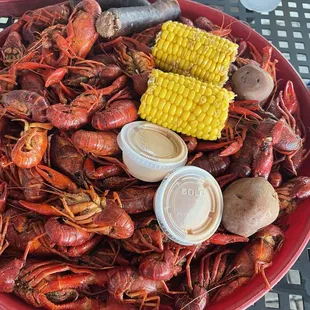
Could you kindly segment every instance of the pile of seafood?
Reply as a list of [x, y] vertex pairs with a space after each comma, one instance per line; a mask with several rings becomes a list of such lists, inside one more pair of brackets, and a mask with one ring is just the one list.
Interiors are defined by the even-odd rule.
[[[180, 15], [179, 8], [172, 8], [174, 1], [159, 0], [153, 6], [137, 0], [147, 8], [135, 25], [130, 19], [138, 7], [113, 8], [102, 14], [102, 7], [94, 0], [84, 0], [74, 5], [64, 4], [54, 5], [26, 13], [11, 27], [0, 54], [0, 263], [0, 292], [14, 294], [33, 306], [55, 309], [204, 309], [206, 305], [217, 302], [247, 282], [256, 274], [262, 275], [269, 286], [264, 272], [284, 242], [285, 219], [296, 207], [298, 203], [310, 196], [310, 177], [298, 176], [298, 171], [309, 152], [305, 149], [306, 131], [301, 120], [299, 104], [292, 81], [278, 81], [276, 75], [276, 60], [272, 58], [272, 47], [266, 47], [260, 52], [250, 42], [233, 36], [230, 29], [218, 27], [202, 16], [193, 21]], [[188, 164], [203, 168], [216, 178], [224, 193], [230, 187], [246, 178], [268, 181], [277, 195], [280, 209], [277, 219], [271, 224], [251, 232], [233, 232], [222, 224], [212, 237], [199, 245], [183, 246], [170, 241], [160, 228], [153, 211], [153, 199], [159, 184], [142, 182], [131, 175], [122, 161], [121, 152], [116, 139], [123, 125], [137, 120], [141, 97], [146, 91], [148, 76], [156, 66], [151, 50], [161, 29], [161, 24], [168, 20], [174, 20], [227, 39], [239, 45], [236, 60], [229, 66], [229, 78], [224, 87], [239, 94], [229, 106], [229, 115], [218, 141], [206, 141], [180, 134], [187, 146], [189, 154]], [[262, 70], [261, 90], [253, 94], [235, 80], [246, 82], [244, 76], [237, 77], [244, 71]], [[108, 27], [108, 13], [118, 12], [122, 22], [119, 29]], [[163, 15], [153, 14], [155, 9]]]

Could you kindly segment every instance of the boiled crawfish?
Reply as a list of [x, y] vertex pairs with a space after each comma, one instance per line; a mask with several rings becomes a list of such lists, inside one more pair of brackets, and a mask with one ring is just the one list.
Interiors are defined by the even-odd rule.
[[[62, 206], [56, 207], [50, 204], [36, 203], [30, 203], [26, 201], [20, 201], [20, 204], [24, 207], [43, 215], [54, 216], [61, 216], [65, 218], [65, 223], [83, 230], [90, 233], [95, 233], [107, 235], [117, 239], [125, 239], [131, 237], [134, 231], [134, 224], [129, 216], [113, 199], [109, 199], [105, 197], [100, 197], [91, 186], [90, 190], [80, 190], [80, 192], [73, 194], [63, 192], [62, 195], [64, 196], [61, 200]], [[116, 195], [115, 200], [119, 199]]]
[[280, 206], [280, 216], [285, 215], [283, 214], [288, 214], [294, 211], [298, 203], [306, 199], [310, 196], [310, 178], [301, 176], [300, 177], [296, 177], [283, 184], [279, 187], [276, 190], [278, 194]]

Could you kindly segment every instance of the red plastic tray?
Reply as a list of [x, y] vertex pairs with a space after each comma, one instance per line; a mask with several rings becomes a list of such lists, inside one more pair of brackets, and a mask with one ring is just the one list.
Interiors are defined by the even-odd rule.
[[[273, 287], [289, 270], [302, 252], [310, 238], [310, 198], [302, 203], [290, 217], [288, 222], [289, 227], [285, 234], [286, 240], [282, 249], [275, 257], [273, 261], [273, 265], [266, 270], [266, 274]], [[256, 46], [260, 50], [267, 45], [272, 46], [268, 41], [255, 31], [248, 26], [222, 12], [207, 6], [186, 0], [179, 0], [184, 15], [190, 18], [195, 18], [199, 16], [206, 16], [215, 24], [231, 27], [233, 35], [237, 37], [245, 38]], [[217, 310], [221, 309], [230, 310], [234, 310], [245, 309], [251, 305], [259, 299], [268, 291], [261, 276], [257, 276], [246, 285], [236, 291], [220, 303], [208, 307], [208, 310]], [[297, 72], [275, 47], [273, 56], [279, 60], [277, 67], [278, 71], [278, 78], [293, 81], [294, 85], [301, 107], [301, 112], [306, 128], [310, 128], [310, 117], [305, 117], [310, 115], [310, 97], [307, 88]], [[12, 295], [6, 294], [0, 294], [0, 309], [10, 309], [29, 310], [34, 308], [25, 304], [17, 298]], [[310, 156], [301, 169], [301, 174], [310, 176]], [[41, 6], [51, 3], [48, 1], [35, 1]], [[0, 44], [4, 37], [6, 33], [0, 33]], [[308, 138], [307, 147], [310, 148], [310, 142]]]

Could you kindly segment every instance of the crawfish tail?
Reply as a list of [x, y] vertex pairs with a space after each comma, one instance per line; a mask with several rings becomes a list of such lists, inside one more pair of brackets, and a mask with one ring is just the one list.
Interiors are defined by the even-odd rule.
[[192, 165], [196, 166], [205, 170], [215, 177], [217, 177], [221, 175], [226, 171], [230, 164], [230, 158], [228, 157], [220, 157], [217, 152], [212, 152], [207, 155], [203, 155], [192, 162]]

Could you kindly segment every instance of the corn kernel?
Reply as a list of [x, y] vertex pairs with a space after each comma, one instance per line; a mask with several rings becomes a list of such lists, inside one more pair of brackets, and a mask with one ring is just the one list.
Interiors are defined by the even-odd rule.
[[220, 121], [225, 122], [227, 118], [228, 115], [227, 111], [222, 111], [219, 117]]
[[163, 108], [163, 112], [165, 113], [169, 113], [168, 112], [170, 108], [170, 104], [166, 102], [165, 103]]
[[210, 114], [210, 116], [214, 115], [215, 111], [215, 107], [212, 105], [211, 104], [207, 112], [209, 116]]
[[201, 106], [198, 105], [195, 109], [194, 108], [193, 114], [196, 116], [200, 115], [202, 113], [202, 109]]
[[190, 114], [189, 119], [188, 117], [187, 121], [190, 122], [196, 119], [196, 118], [194, 114]]
[[151, 107], [150, 105], [146, 105], [144, 110], [144, 114], [145, 113], [148, 115], [150, 113]]
[[164, 88], [163, 87], [159, 95], [159, 98], [163, 99], [166, 98], [167, 92], [168, 91]]
[[206, 117], [206, 114], [205, 113], [201, 113], [201, 114], [197, 116], [197, 120], [200, 122], [203, 122], [205, 117]]
[[168, 124], [172, 124], [174, 119], [173, 116], [174, 115], [168, 115], [167, 120]]
[[163, 113], [161, 120], [164, 122], [166, 122], [167, 118], [168, 118], [168, 114], [167, 113]]
[[208, 116], [204, 118], [204, 121], [205, 125], [210, 125], [212, 121], [212, 117], [208, 114]]
[[175, 105], [171, 105], [169, 110], [169, 114], [171, 115], [175, 115], [176, 111], [176, 106]]
[[161, 87], [160, 89], [159, 87], [154, 90], [154, 95], [155, 97], [159, 97], [161, 91]]
[[210, 133], [210, 132], [212, 128], [210, 125], [206, 125], [203, 131], [204, 131], [204, 134], [209, 133]]
[[183, 93], [185, 89], [184, 85], [181, 84], [180, 86], [179, 84], [178, 93], [183, 96]]
[[150, 112], [150, 115], [153, 119], [155, 117], [156, 113], [156, 109], [152, 109]]
[[182, 102], [184, 98], [179, 94], [178, 93], [175, 100], [175, 104], [178, 106], [181, 105], [181, 101]]
[[191, 127], [188, 123], [184, 128], [184, 132], [190, 132], [192, 128]]
[[202, 122], [198, 122], [198, 121], [197, 119], [198, 124], [197, 127], [199, 130], [203, 130], [203, 129], [205, 126], [206, 125]]
[[162, 115], [163, 115], [163, 111], [157, 111], [156, 116], [157, 119], [161, 119]]
[[185, 99], [186, 101], [184, 108], [184, 111], [189, 111], [191, 108], [193, 103], [192, 102]]
[[202, 111], [205, 113], [209, 110], [210, 104], [211, 103], [207, 102], [203, 104], [202, 105]]
[[181, 118], [185, 121], [189, 118], [190, 114], [190, 111], [184, 111], [181, 116]]

